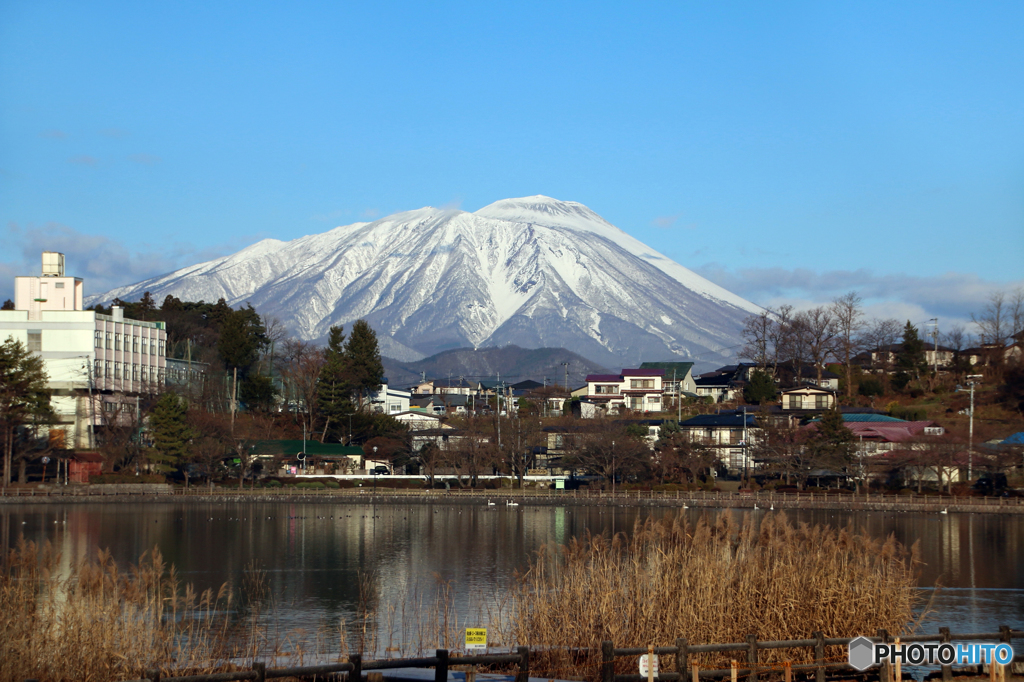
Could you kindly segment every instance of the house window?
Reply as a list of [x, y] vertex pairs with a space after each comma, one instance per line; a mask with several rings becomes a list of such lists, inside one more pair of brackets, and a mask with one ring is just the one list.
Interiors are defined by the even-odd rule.
[[114, 333], [114, 350], [121, 350], [121, 333]]
[[660, 396], [648, 396], [648, 402], [653, 406], [651, 407], [656, 407], [660, 406], [661, 398]]
[[103, 412], [116, 412], [116, 404], [111, 402], [104, 402], [103, 407]]
[[105, 349], [112, 349], [112, 332], [105, 332]]
[[618, 394], [619, 390], [618, 385], [595, 385], [595, 394]]
[[828, 409], [829, 405], [828, 396], [824, 395], [816, 395], [815, 398], [815, 409]]
[[133, 353], [138, 353], [139, 351], [139, 339], [138, 337], [133, 335], [132, 338], [132, 347]]
[[55, 288], [61, 289], [65, 288], [65, 283], [63, 282], [56, 282], [55, 284]]
[[654, 388], [655, 381], [652, 379], [631, 379], [631, 388], [636, 389]]
[[29, 352], [42, 352], [42, 335], [41, 330], [28, 330], [28, 338], [27, 347]]
[[101, 333], [98, 329], [95, 333], [95, 340], [94, 344], [95, 348], [103, 348], [102, 335], [102, 331]]
[[792, 395], [789, 397], [790, 405], [790, 409], [802, 409], [803, 401], [803, 396], [799, 395]]
[[630, 405], [631, 409], [639, 410], [643, 410], [643, 400], [642, 396], [635, 396], [630, 398]]

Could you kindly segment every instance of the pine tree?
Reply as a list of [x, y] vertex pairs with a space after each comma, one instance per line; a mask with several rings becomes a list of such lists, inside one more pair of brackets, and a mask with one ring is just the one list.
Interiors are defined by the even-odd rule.
[[776, 394], [776, 388], [775, 383], [768, 371], [754, 370], [751, 374], [750, 383], [744, 388], [744, 398], [748, 403], [757, 404], [773, 400]]
[[852, 431], [846, 425], [839, 407], [835, 405], [832, 409], [826, 410], [817, 424], [817, 433], [807, 442], [807, 447], [811, 454], [813, 462], [816, 467], [838, 471], [847, 471], [852, 463], [855, 437]]
[[166, 472], [184, 464], [189, 457], [189, 441], [194, 437], [186, 419], [187, 413], [187, 402], [175, 393], [166, 393], [158, 400], [149, 418], [150, 429], [153, 442], [153, 449], [150, 459], [156, 463], [158, 470]]
[[325, 429], [338, 433], [343, 433], [342, 424], [345, 418], [352, 414], [351, 394], [352, 388], [348, 373], [344, 346], [345, 338], [343, 326], [333, 326], [329, 329], [328, 346], [325, 352], [325, 361], [317, 385], [317, 401], [320, 414], [325, 418]]
[[384, 376], [384, 370], [375, 333], [365, 320], [358, 320], [354, 324], [346, 345], [344, 354], [347, 367], [347, 373], [353, 388], [358, 397], [359, 409], [364, 409], [364, 402], [367, 394], [379, 390], [382, 384]]
[[27, 350], [27, 346], [9, 336], [0, 346], [0, 427], [3, 433], [4, 486], [11, 483], [15, 434], [19, 428], [27, 425], [52, 422], [53, 416], [47, 384], [48, 379], [41, 357]]
[[902, 346], [896, 358], [896, 367], [897, 371], [893, 378], [894, 385], [899, 389], [903, 389], [911, 381], [920, 380], [922, 374], [927, 368], [924, 342], [919, 338], [917, 328], [908, 320], [904, 329]]

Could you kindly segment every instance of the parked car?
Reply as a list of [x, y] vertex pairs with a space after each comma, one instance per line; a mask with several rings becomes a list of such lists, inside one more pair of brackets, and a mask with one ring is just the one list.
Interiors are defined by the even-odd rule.
[[377, 465], [370, 471], [374, 475], [390, 475], [389, 468], [385, 465]]

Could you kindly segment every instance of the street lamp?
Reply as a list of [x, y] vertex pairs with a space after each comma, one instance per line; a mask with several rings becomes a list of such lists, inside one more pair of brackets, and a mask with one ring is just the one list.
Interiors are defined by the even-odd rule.
[[378, 450], [378, 446], [373, 446], [374, 459], [373, 457], [374, 467], [372, 473], [374, 486], [374, 490], [373, 494], [375, 497], [376, 491], [376, 479], [377, 475], [376, 466], [376, 455]]
[[[969, 435], [968, 464], [968, 484], [972, 478], [973, 472], [973, 427], [974, 405], [974, 388], [977, 382], [973, 380], [983, 378], [983, 374], [967, 375], [967, 384], [970, 388]], [[958, 391], [964, 390], [958, 387]]]

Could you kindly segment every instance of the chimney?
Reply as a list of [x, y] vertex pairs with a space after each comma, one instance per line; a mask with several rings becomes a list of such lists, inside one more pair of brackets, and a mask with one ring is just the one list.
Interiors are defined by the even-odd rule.
[[111, 308], [112, 317], [114, 322], [122, 322], [124, 318], [122, 313], [124, 312], [122, 307], [114, 304]]

